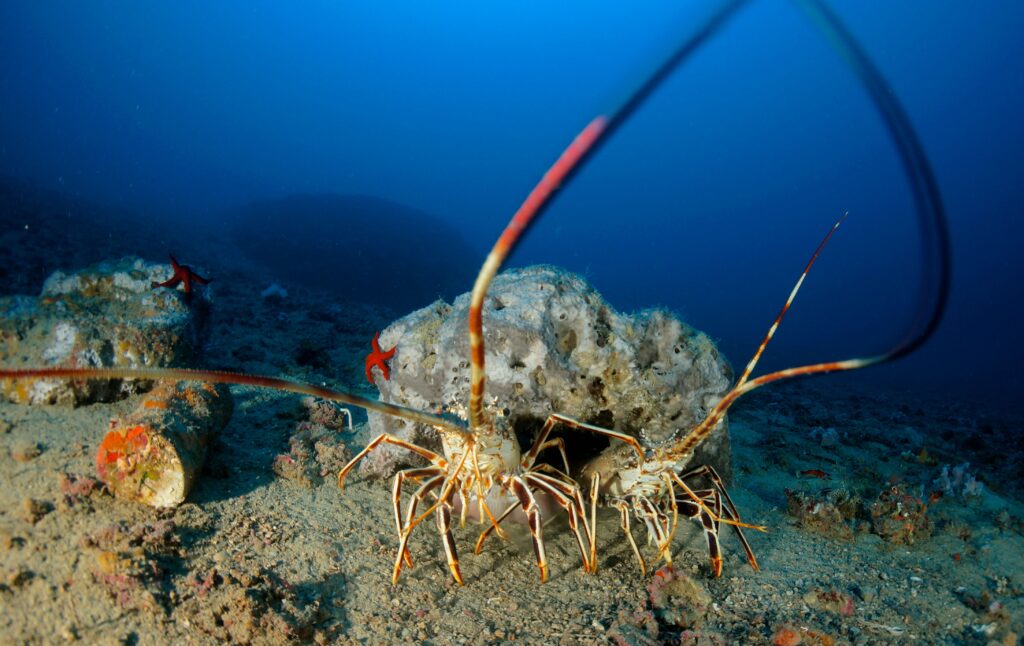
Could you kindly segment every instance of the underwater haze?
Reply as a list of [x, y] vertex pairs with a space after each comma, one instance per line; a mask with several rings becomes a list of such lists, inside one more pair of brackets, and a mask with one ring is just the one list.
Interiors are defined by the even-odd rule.
[[[0, 5], [0, 174], [8, 194], [37, 189], [68, 205], [60, 225], [73, 244], [90, 245], [92, 228], [111, 225], [128, 248], [136, 231], [155, 232], [157, 242], [122, 250], [164, 260], [163, 230], [196, 242], [183, 260], [223, 275], [230, 258], [217, 245], [229, 245], [283, 286], [321, 289], [327, 298], [389, 305], [400, 313], [467, 291], [490, 246], [535, 182], [586, 123], [618, 102], [715, 4], [596, 2], [557, 3], [355, 2], [5, 2]], [[884, 124], [851, 70], [793, 2], [756, 0], [675, 72], [576, 175], [510, 258], [512, 266], [549, 262], [582, 274], [620, 311], [665, 305], [714, 338], [735, 367], [746, 363], [821, 237], [844, 212], [850, 214], [819, 260], [765, 359], [764, 369], [877, 353], [897, 343], [915, 318], [925, 276], [911, 190]], [[932, 163], [950, 220], [954, 276], [948, 312], [938, 332], [921, 351], [895, 364], [840, 378], [851, 384], [948, 395], [1021, 411], [1022, 234], [1024, 115], [1024, 4], [915, 0], [901, 3], [844, 1], [831, 4], [881, 71], [908, 114]], [[0, 214], [5, 228], [21, 228], [23, 212]], [[7, 277], [18, 272], [9, 250], [0, 252]], [[46, 271], [62, 267], [63, 254], [56, 249]]]

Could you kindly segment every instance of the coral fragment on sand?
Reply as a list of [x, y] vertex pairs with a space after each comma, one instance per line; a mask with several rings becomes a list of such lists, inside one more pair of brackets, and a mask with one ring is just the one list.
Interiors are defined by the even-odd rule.
[[287, 453], [281, 454], [274, 459], [273, 468], [274, 473], [283, 478], [295, 481], [307, 487], [319, 485], [327, 478], [333, 479], [351, 458], [351, 453], [345, 444], [338, 436], [338, 431], [312, 422], [300, 422], [289, 439], [289, 449]]
[[932, 528], [931, 523], [927, 515], [927, 504], [920, 498], [911, 494], [905, 484], [899, 483], [883, 490], [869, 509], [871, 520], [872, 531], [891, 543], [909, 545], [930, 536]]
[[663, 567], [654, 574], [652, 582], [647, 586], [650, 602], [656, 616], [666, 623], [683, 628], [695, 628], [701, 625], [711, 609], [711, 598], [703, 587], [686, 574], [671, 567]]
[[797, 526], [825, 536], [849, 541], [854, 535], [853, 523], [859, 514], [860, 500], [844, 489], [825, 489], [816, 494], [798, 490], [785, 489], [788, 514], [796, 520]]
[[113, 420], [96, 453], [96, 467], [98, 476], [115, 496], [157, 507], [171, 507], [183, 502], [198, 478], [209, 445], [230, 418], [233, 406], [230, 392], [226, 386], [199, 385], [189, 382], [166, 382], [156, 387], [133, 412], [123, 418]]

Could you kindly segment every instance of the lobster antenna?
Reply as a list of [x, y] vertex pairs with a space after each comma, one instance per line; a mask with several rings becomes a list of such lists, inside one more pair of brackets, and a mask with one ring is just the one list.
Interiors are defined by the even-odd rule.
[[787, 299], [769, 330], [754, 355], [748, 363], [744, 371], [733, 388], [741, 386], [745, 383], [755, 368], [761, 356], [774, 335], [779, 325], [792, 304], [806, 277], [822, 250], [831, 237], [847, 217], [849, 213], [845, 214], [835, 223], [818, 246], [805, 267], [797, 282], [792, 289]]
[[558, 190], [568, 182], [616, 128], [627, 120], [666, 78], [693, 53], [723, 27], [743, 4], [745, 0], [732, 0], [723, 4], [700, 24], [698, 29], [676, 46], [613, 110], [593, 117], [542, 177], [513, 216], [487, 257], [475, 281], [470, 300], [468, 322], [471, 353], [471, 392], [469, 406], [470, 429], [477, 431], [487, 425], [483, 406], [483, 398], [485, 386], [485, 355], [482, 319], [483, 302], [489, 285], [507, 257], [530, 225], [547, 207]]
[[923, 288], [918, 292], [920, 299], [915, 320], [903, 340], [885, 354], [885, 362], [908, 355], [923, 345], [938, 328], [948, 303], [951, 279], [951, 248], [946, 214], [933, 170], [921, 143], [906, 113], [883, 76], [835, 13], [821, 0], [794, 0], [809, 16], [833, 47], [847, 63], [861, 82], [877, 109], [896, 147], [914, 197], [926, 267]]
[[795, 299], [809, 272], [826, 244], [848, 215], [844, 214], [831, 228], [815, 250], [761, 343], [740, 377], [732, 388], [715, 406], [699, 424], [692, 429], [676, 444], [667, 451], [673, 456], [679, 457], [689, 454], [709, 435], [733, 403], [743, 394], [770, 382], [794, 376], [839, 370], [848, 370], [863, 367], [884, 361], [888, 355], [880, 355], [866, 359], [854, 359], [843, 362], [821, 363], [778, 371], [747, 382], [767, 346], [772, 339], [779, 325]]
[[0, 379], [56, 378], [75, 379], [135, 379], [193, 381], [255, 386], [309, 395], [323, 399], [340, 402], [384, 414], [402, 418], [410, 421], [429, 425], [464, 435], [468, 429], [450, 419], [422, 411], [366, 398], [350, 393], [276, 377], [214, 370], [171, 368], [52, 368], [9, 369], [0, 368]]
[[[753, 366], [749, 365], [738, 383], [712, 410], [705, 419], [668, 452], [677, 456], [689, 453], [705, 439], [730, 406], [743, 394], [772, 382], [795, 377], [858, 369], [891, 361], [910, 354], [922, 346], [937, 330], [948, 303], [951, 275], [951, 253], [947, 220], [934, 172], [909, 119], [884, 78], [837, 16], [820, 0], [795, 0], [825, 35], [829, 42], [850, 66], [872, 99], [896, 147], [914, 197], [921, 236], [925, 266], [924, 279], [925, 283], [914, 321], [903, 339], [886, 352], [873, 356], [813, 364], [781, 370], [747, 381]], [[751, 363], [755, 364], [764, 347], [764, 342]], [[774, 325], [765, 344], [774, 330]]]

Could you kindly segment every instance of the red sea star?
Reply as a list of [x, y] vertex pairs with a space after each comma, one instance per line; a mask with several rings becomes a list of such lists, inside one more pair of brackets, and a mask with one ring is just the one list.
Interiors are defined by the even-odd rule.
[[390, 371], [388, 366], [385, 362], [394, 356], [397, 346], [392, 347], [389, 351], [383, 351], [380, 346], [378, 340], [381, 333], [377, 330], [372, 341], [372, 345], [373, 351], [367, 355], [365, 363], [365, 373], [367, 378], [370, 383], [376, 385], [372, 372], [372, 368], [376, 365], [380, 369], [385, 380], [390, 380]]
[[153, 282], [150, 287], [154, 288], [163, 287], [176, 288], [179, 283], [184, 284], [184, 292], [187, 299], [191, 297], [193, 281], [202, 285], [208, 284], [212, 279], [205, 278], [197, 274], [188, 265], [180, 265], [176, 260], [173, 255], [169, 255], [174, 275], [169, 279], [163, 282]]

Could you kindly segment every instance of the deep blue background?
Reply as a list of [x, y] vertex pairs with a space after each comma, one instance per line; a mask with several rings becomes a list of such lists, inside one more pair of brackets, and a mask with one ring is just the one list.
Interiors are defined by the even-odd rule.
[[[240, 2], [3, 2], [0, 11], [0, 173], [180, 223], [186, 218], [213, 218], [238, 204], [297, 193], [352, 193], [382, 197], [437, 215], [457, 228], [481, 257], [534, 182], [587, 120], [611, 106], [664, 48], [689, 29], [711, 4], [655, 2], [349, 3], [323, 1], [300, 3]], [[920, 258], [909, 193], [886, 132], [857, 82], [806, 19], [788, 2], [757, 0], [657, 92], [559, 197], [513, 258], [514, 263], [553, 262], [585, 274], [619, 310], [667, 305], [716, 338], [733, 362], [741, 365], [756, 345], [820, 237], [844, 210], [851, 215], [820, 262], [766, 359], [766, 368], [880, 351], [895, 341], [913, 316]], [[1022, 233], [1024, 114], [1024, 4], [920, 0], [897, 3], [879, 1], [833, 3], [900, 96], [931, 157], [950, 213], [955, 255], [954, 292], [948, 317], [934, 343], [903, 363], [863, 375], [874, 384], [968, 396], [1020, 409]]]

